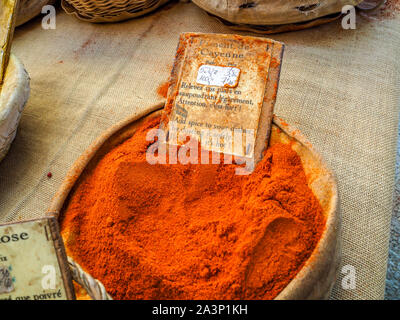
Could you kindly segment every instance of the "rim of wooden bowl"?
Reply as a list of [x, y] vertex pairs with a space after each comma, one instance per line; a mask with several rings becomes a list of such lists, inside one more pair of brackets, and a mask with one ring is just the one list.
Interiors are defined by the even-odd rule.
[[[328, 299], [338, 275], [339, 268], [341, 257], [341, 239], [340, 235], [341, 227], [339, 196], [336, 176], [322, 156], [299, 130], [288, 124], [282, 119], [274, 115], [273, 123], [288, 136], [294, 139], [303, 148], [309, 152], [315, 162], [319, 163], [319, 170], [324, 172], [323, 179], [325, 180], [322, 184], [331, 186], [330, 190], [331, 194], [328, 204], [321, 205], [327, 218], [326, 222], [325, 229], [315, 249], [303, 267], [285, 288], [281, 292], [275, 299], [280, 300], [319, 299]], [[322, 202], [309, 182], [309, 186], [313, 191], [317, 198]]]
[[[304, 266], [275, 299], [279, 300], [302, 299], [326, 299], [329, 295], [337, 276], [340, 259], [340, 216], [338, 190], [335, 175], [325, 162], [320, 154], [315, 150], [307, 139], [298, 130], [287, 124], [279, 117], [273, 116], [273, 124], [291, 139], [298, 143], [300, 148], [304, 148], [319, 165], [324, 173], [325, 182], [331, 186], [328, 211], [323, 213], [327, 216], [326, 227], [318, 244]], [[124, 141], [130, 137], [132, 131], [128, 130], [132, 125], [149, 116], [156, 115], [164, 106], [164, 102], [153, 106], [146, 110], [124, 120], [108, 129], [90, 145], [88, 149], [76, 160], [53, 199], [47, 213], [51, 215], [59, 217], [65, 207], [70, 193], [78, 181], [84, 171], [100, 150], [113, 136], [117, 137], [122, 136], [117, 141]], [[78, 281], [88, 292], [93, 297], [100, 297], [104, 299], [111, 298], [104, 293], [104, 288], [98, 280], [94, 279], [81, 268], [73, 259], [69, 258], [74, 279]], [[124, 136], [124, 128], [128, 129]]]

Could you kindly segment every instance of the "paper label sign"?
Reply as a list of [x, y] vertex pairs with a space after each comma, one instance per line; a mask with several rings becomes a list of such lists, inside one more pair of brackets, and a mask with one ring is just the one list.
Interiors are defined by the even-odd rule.
[[248, 158], [258, 161], [262, 154], [262, 150], [266, 147], [269, 136], [278, 85], [281, 61], [283, 50], [283, 44], [270, 39], [224, 34], [183, 33], [180, 38], [175, 61], [171, 75], [167, 100], [160, 126], [163, 131], [167, 132], [165, 141], [169, 145], [183, 145], [186, 140], [184, 132], [190, 132], [190, 136], [201, 142], [202, 149], [206, 150]]
[[197, 79], [197, 83], [200, 84], [212, 86], [227, 87], [237, 87], [240, 73], [240, 68], [230, 67], [225, 67], [209, 65], [202, 65], [198, 71]]
[[0, 225], [0, 300], [57, 300], [74, 299], [74, 293], [68, 267], [64, 248], [58, 230], [57, 220], [54, 218], [43, 219], [4, 225]]

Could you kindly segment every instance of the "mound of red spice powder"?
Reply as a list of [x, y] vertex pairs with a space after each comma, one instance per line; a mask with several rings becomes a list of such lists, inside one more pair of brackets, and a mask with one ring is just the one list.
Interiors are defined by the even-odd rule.
[[146, 123], [129, 139], [104, 156], [96, 167], [87, 172], [71, 197], [62, 217], [62, 233], [69, 254], [88, 272], [103, 283], [114, 299], [271, 299], [277, 296], [304, 265], [319, 241], [325, 225], [325, 219], [318, 201], [308, 186], [299, 156], [292, 150], [290, 145], [277, 144], [267, 150], [263, 159], [252, 174], [247, 176], [235, 176], [235, 165], [216, 164], [182, 165], [151, 165], [147, 163], [145, 153], [151, 143], [145, 140], [148, 129], [158, 126], [159, 118]]

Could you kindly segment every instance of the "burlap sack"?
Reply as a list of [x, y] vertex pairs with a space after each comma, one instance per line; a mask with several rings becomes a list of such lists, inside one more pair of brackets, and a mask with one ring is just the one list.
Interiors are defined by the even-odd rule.
[[[162, 100], [156, 93], [157, 86], [167, 80], [172, 64], [179, 33], [187, 31], [200, 32], [233, 32], [190, 3], [180, 3], [168, 10], [162, 10], [143, 18], [117, 24], [95, 25], [79, 21], [60, 12], [57, 16], [57, 30], [43, 30], [38, 18], [18, 29], [15, 36], [14, 51], [24, 63], [31, 77], [31, 96], [23, 116], [17, 138], [8, 155], [0, 165], [0, 222], [41, 216], [45, 213], [51, 199], [72, 163], [102, 131], [119, 121]], [[280, 87], [275, 112], [300, 129], [323, 155], [338, 176], [343, 220], [343, 265], [352, 265], [356, 271], [356, 289], [346, 289], [340, 276], [331, 298], [378, 299], [383, 298], [385, 281], [394, 176], [394, 167], [399, 105], [400, 45], [400, 18], [378, 21], [357, 17], [357, 30], [343, 30], [339, 21], [313, 29], [292, 33], [270, 36], [287, 44], [282, 70]], [[53, 173], [52, 179], [47, 178], [48, 171]]]

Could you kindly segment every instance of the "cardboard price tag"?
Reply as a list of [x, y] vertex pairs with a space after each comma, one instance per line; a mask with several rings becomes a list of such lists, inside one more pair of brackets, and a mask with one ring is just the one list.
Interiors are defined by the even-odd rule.
[[58, 223], [55, 217], [47, 218], [16, 223], [12, 224], [0, 225], [0, 300], [62, 300], [75, 298], [73, 287], [63, 243], [59, 232]]
[[[176, 57], [171, 75], [167, 100], [160, 126], [167, 133], [165, 142], [170, 145], [183, 145], [186, 137], [180, 133], [187, 132], [201, 142], [203, 149], [252, 159], [258, 162], [261, 158], [269, 137], [278, 86], [281, 63], [284, 47], [282, 43], [268, 39], [235, 35], [217, 34], [185, 33], [180, 36]], [[172, 130], [177, 131], [173, 135], [169, 134]], [[240, 141], [238, 146], [236, 141]], [[171, 140], [173, 136], [175, 141]]]

